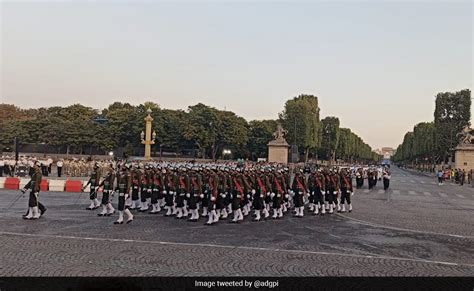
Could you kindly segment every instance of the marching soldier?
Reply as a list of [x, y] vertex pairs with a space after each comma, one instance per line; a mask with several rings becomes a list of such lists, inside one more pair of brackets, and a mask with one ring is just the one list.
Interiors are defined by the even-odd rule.
[[39, 162], [35, 162], [34, 167], [34, 172], [32, 175], [31, 179], [20, 192], [25, 193], [30, 188], [30, 192], [28, 204], [28, 210], [27, 214], [22, 217], [28, 220], [40, 218], [47, 210], [39, 201], [39, 197], [38, 197], [40, 190], [40, 186], [42, 178], [41, 170]]
[[338, 212], [346, 212], [345, 206], [345, 202], [347, 202], [348, 206], [348, 211], [350, 212], [352, 211], [351, 196], [352, 194], [353, 196], [353, 189], [352, 180], [348, 173], [344, 170], [341, 171], [340, 180], [341, 199], [340, 202], [341, 208], [340, 210], [338, 206]]
[[111, 216], [114, 212], [115, 214], [115, 210], [112, 205], [110, 199], [113, 194], [115, 179], [116, 178], [115, 171], [112, 164], [110, 164], [108, 173], [107, 174], [99, 185], [99, 187], [103, 187], [102, 206], [102, 212], [96, 215], [101, 216]]
[[176, 174], [174, 173], [174, 169], [172, 168], [168, 168], [168, 173], [164, 168], [162, 172], [165, 176], [166, 180], [165, 185], [166, 192], [165, 199], [167, 212], [164, 216], [171, 216], [176, 214], [177, 210], [176, 208], [174, 199], [177, 192], [177, 188], [178, 178]]
[[324, 194], [322, 193], [326, 193], [325, 179], [320, 169], [319, 171], [315, 172], [312, 176], [310, 176], [312, 188], [310, 191], [313, 191], [314, 203], [314, 210], [313, 214], [317, 216], [320, 212], [323, 216], [325, 213], [324, 198]]
[[262, 208], [263, 210], [265, 206], [264, 204], [264, 200], [267, 193], [267, 189], [266, 187], [264, 171], [260, 169], [260, 175], [256, 175], [256, 184], [257, 186], [255, 191], [253, 195], [253, 206], [255, 214], [254, 222], [255, 221], [260, 221], [261, 219], [261, 214]]
[[89, 199], [91, 200], [91, 204], [90, 205], [86, 210], [94, 210], [100, 207], [100, 203], [97, 198], [97, 192], [99, 188], [100, 178], [100, 172], [98, 171], [99, 167], [97, 163], [95, 163], [93, 170], [91, 174], [90, 178], [87, 183], [83, 186], [82, 191], [89, 185], [90, 185], [90, 190]]
[[285, 192], [283, 190], [287, 188], [286, 186], [284, 177], [282, 176], [280, 171], [278, 171], [278, 173], [273, 176], [272, 191], [272, 195], [274, 195], [273, 200], [272, 209], [273, 207], [273, 214], [272, 218], [274, 219], [283, 218], [282, 203]]
[[114, 224], [123, 224], [123, 213], [127, 214], [127, 224], [132, 222], [134, 217], [128, 208], [125, 204], [125, 202], [129, 197], [131, 193], [131, 176], [129, 172], [129, 167], [123, 166], [119, 175], [117, 179], [117, 185], [116, 192], [119, 192], [118, 203], [119, 217], [117, 221], [114, 222]]
[[228, 215], [227, 212], [227, 208], [225, 202], [226, 199], [228, 194], [227, 185], [227, 178], [223, 170], [219, 168], [217, 175], [218, 175], [217, 179], [218, 183], [217, 184], [219, 195], [217, 198], [216, 206], [217, 208], [216, 212], [220, 219], [227, 219]]
[[295, 177], [293, 181], [292, 190], [294, 193], [294, 198], [293, 196], [295, 211], [295, 217], [300, 217], [300, 218], [304, 216], [304, 196], [307, 191], [306, 181], [305, 181], [302, 168], [295, 173]]
[[178, 187], [176, 195], [176, 201], [177, 213], [176, 217], [177, 219], [181, 219], [188, 216], [188, 213], [184, 203], [186, 195], [190, 197], [189, 177], [186, 172], [186, 168], [182, 167], [178, 176]]
[[243, 200], [243, 196], [246, 195], [245, 192], [243, 184], [242, 175], [236, 171], [235, 171], [229, 176], [231, 176], [232, 182], [229, 193], [232, 195], [232, 205], [233, 217], [232, 221], [229, 222], [233, 223], [237, 223], [243, 220], [243, 216], [242, 211], [240, 207], [241, 201]]
[[132, 190], [131, 197], [131, 206], [128, 208], [131, 210], [140, 209], [142, 205], [139, 206], [139, 198], [140, 184], [142, 177], [139, 167], [134, 166], [132, 167], [131, 176], [131, 186]]
[[202, 180], [201, 176], [197, 173], [196, 169], [192, 169], [189, 179], [190, 179], [190, 187], [189, 208], [191, 213], [191, 217], [187, 220], [194, 222], [198, 221], [199, 217], [199, 213], [197, 208], [197, 204], [198, 200], [201, 196], [202, 192]]
[[152, 210], [148, 213], [152, 214], [156, 214], [160, 212], [161, 210], [162, 199], [164, 198], [165, 191], [164, 185], [164, 181], [163, 176], [159, 168], [157, 168], [153, 171], [152, 176], [152, 187], [151, 200]]
[[152, 181], [152, 177], [150, 173], [148, 165], [146, 165], [144, 169], [143, 173], [141, 173], [140, 186], [140, 205], [139, 212], [144, 212], [148, 211], [149, 208], [148, 203], [148, 199], [149, 195], [151, 198], [152, 186], [151, 188]]
[[219, 220], [219, 216], [216, 211], [216, 202], [219, 196], [219, 191], [218, 186], [219, 182], [218, 179], [219, 179], [217, 174], [214, 171], [209, 173], [208, 180], [209, 189], [207, 195], [209, 199], [209, 203], [208, 207], [209, 211], [208, 216], [208, 220], [205, 225], [211, 225], [217, 223]]

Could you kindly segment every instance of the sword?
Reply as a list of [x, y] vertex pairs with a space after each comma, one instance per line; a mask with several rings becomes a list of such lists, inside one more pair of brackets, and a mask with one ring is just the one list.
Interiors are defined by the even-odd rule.
[[14, 200], [15, 201], [12, 201], [8, 207], [4, 208], [4, 210], [9, 210], [22, 196], [23, 198], [25, 193], [24, 192], [20, 192], [20, 195], [17, 196]]

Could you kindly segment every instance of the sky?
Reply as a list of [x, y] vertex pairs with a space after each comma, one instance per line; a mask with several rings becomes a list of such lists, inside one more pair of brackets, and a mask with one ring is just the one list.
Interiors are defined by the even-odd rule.
[[0, 103], [14, 104], [23, 108], [35, 108], [45, 106], [65, 106], [78, 103], [95, 108], [103, 108], [116, 101], [138, 104], [148, 101], [157, 102], [162, 108], [183, 109], [200, 102], [221, 109], [230, 110], [247, 119], [276, 119], [286, 101], [300, 94], [318, 95], [322, 117], [338, 116], [342, 127], [348, 127], [375, 149], [385, 146], [395, 147], [402, 142], [403, 137], [416, 123], [433, 120], [435, 95], [439, 92], [473, 89], [473, 5], [471, 1], [458, 2], [366, 1], [331, 2], [217, 1], [157, 2], [95, 1], [15, 2], [1, 1], [1, 47]]

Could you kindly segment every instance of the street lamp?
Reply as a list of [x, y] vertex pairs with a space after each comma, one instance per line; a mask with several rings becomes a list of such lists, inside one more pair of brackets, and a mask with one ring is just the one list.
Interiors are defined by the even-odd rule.
[[111, 151], [108, 153], [110, 157], [113, 157], [114, 154], [113, 151]]
[[223, 151], [223, 155], [225, 158], [225, 155], [231, 155], [232, 154], [231, 150], [227, 149], [224, 149]]
[[153, 118], [151, 116], [152, 110], [148, 108], [147, 113], [148, 115], [144, 118], [145, 122], [145, 132], [142, 131], [140, 135], [141, 139], [141, 143], [145, 145], [145, 153], [144, 158], [146, 159], [150, 159], [151, 157], [151, 145], [155, 144], [156, 134], [156, 132], [152, 131], [151, 132]]

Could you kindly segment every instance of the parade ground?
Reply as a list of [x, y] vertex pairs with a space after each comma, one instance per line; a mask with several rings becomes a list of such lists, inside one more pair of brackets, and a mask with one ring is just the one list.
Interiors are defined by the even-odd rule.
[[[0, 190], [0, 246], [0, 276], [474, 276], [474, 189], [469, 185], [461, 186], [449, 183], [439, 186], [434, 178], [392, 167], [391, 189], [385, 194], [379, 181], [375, 190], [359, 189], [353, 197], [354, 212], [313, 217], [305, 210], [305, 218], [295, 218], [288, 212], [283, 219], [252, 222], [250, 215], [240, 224], [231, 224], [226, 221], [210, 226], [205, 225], [205, 217], [194, 223], [167, 217], [134, 212], [135, 218], [131, 224], [113, 225], [117, 214], [110, 217], [97, 217], [97, 211], [84, 210], [89, 204], [88, 193], [40, 192], [40, 201], [49, 209], [41, 219], [34, 221], [23, 220], [20, 216], [26, 212], [28, 194], [21, 198], [12, 206], [7, 208], [21, 192], [8, 190]], [[113, 200], [116, 206], [116, 195]]]

